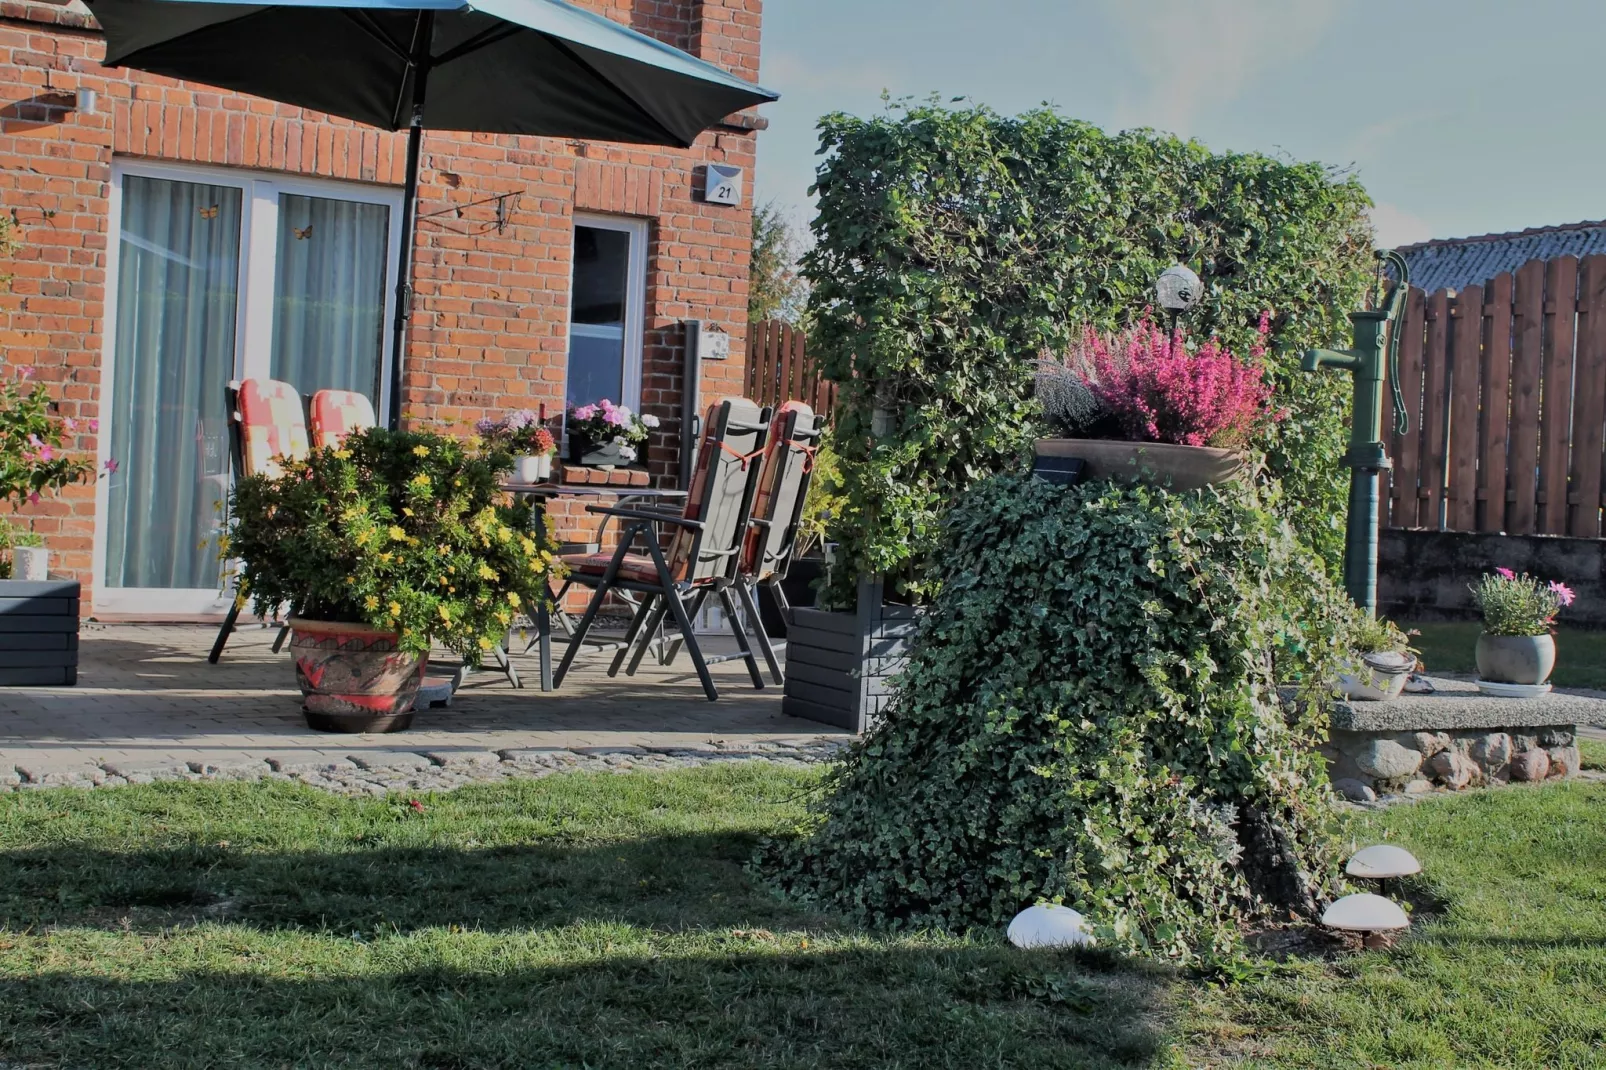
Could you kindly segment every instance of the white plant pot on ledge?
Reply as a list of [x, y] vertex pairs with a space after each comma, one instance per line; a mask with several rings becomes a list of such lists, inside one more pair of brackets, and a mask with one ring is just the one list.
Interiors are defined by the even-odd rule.
[[49, 552], [47, 548], [14, 546], [11, 550], [12, 562], [11, 580], [38, 582], [48, 580]]
[[1418, 660], [1413, 655], [1401, 652], [1382, 652], [1355, 655], [1340, 669], [1339, 687], [1348, 699], [1363, 701], [1378, 701], [1398, 698]]
[[548, 453], [540, 455], [520, 455], [515, 457], [514, 475], [517, 482], [534, 484], [551, 478], [552, 455]]

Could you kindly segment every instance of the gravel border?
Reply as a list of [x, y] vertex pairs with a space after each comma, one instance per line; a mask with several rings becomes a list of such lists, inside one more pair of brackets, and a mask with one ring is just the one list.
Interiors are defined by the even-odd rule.
[[522, 748], [497, 751], [389, 751], [358, 754], [345, 759], [298, 761], [288, 757], [218, 763], [192, 762], [150, 765], [110, 762], [64, 770], [58, 767], [20, 765], [0, 772], [0, 793], [64, 787], [105, 788], [169, 781], [294, 781], [339, 794], [381, 796], [394, 792], [422, 793], [448, 791], [464, 785], [536, 778], [565, 772], [624, 772], [686, 769], [737, 762], [756, 761], [802, 769], [834, 760], [852, 743], [834, 737], [794, 741], [690, 744], [672, 747], [609, 746], [565, 748]]

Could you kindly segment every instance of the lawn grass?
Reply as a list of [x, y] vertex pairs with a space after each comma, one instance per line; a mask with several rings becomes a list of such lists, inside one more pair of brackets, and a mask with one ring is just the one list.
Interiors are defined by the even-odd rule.
[[1432, 799], [1357, 817], [1351, 829], [1357, 845], [1387, 840], [1407, 846], [1425, 866], [1418, 899], [1442, 898], [1441, 913], [1417, 925], [1409, 938], [1393, 950], [1361, 953], [1326, 963], [1310, 961], [1280, 968], [1263, 982], [1226, 989], [1195, 986], [1189, 1006], [1188, 1045], [1192, 1064], [1335, 1070], [1390, 1068], [1508, 1067], [1553, 1070], [1606, 1066], [1606, 785], [1577, 783], [1511, 787]]
[[1015, 952], [994, 935], [868, 934], [773, 898], [744, 868], [759, 837], [791, 829], [819, 775], [754, 764], [657, 775], [573, 775], [468, 789], [421, 799], [345, 799], [288, 784], [189, 784], [0, 795], [0, 1065], [88, 1067], [780, 1067], [880, 1068], [1249, 1066], [1271, 1068], [1606, 1067], [1606, 785], [1577, 783], [1473, 792], [1354, 817], [1355, 842], [1400, 841], [1422, 858], [1434, 911], [1396, 950], [1274, 965], [1263, 979], [1227, 988], [1087, 955]]
[[[1401, 622], [1402, 628], [1418, 630], [1421, 634], [1411, 639], [1429, 672], [1476, 673], [1474, 650], [1482, 626], [1477, 622], [1453, 622], [1417, 623]], [[1561, 628], [1556, 635], [1557, 661], [1551, 679], [1556, 686], [1606, 690], [1606, 632]]]
[[630, 1067], [1107, 1067], [1152, 1065], [1167, 1048], [1166, 977], [1070, 956], [1021, 954], [992, 937], [864, 935], [774, 899], [743, 870], [760, 836], [790, 828], [817, 776], [753, 764], [664, 775], [572, 775], [424, 797], [422, 813], [402, 799], [354, 801], [287, 784], [186, 784], [0, 796], [0, 1065], [91, 1067]]

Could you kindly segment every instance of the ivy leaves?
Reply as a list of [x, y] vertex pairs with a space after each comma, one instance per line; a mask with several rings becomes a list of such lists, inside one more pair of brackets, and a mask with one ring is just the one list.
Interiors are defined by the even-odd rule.
[[776, 850], [779, 879], [793, 894], [881, 926], [997, 926], [1037, 899], [1062, 899], [1093, 918], [1105, 943], [1176, 962], [1229, 954], [1243, 921], [1265, 908], [1241, 867], [1241, 814], [1247, 806], [1279, 837], [1318, 890], [1336, 875], [1327, 826], [1329, 793], [1314, 745], [1326, 730], [1314, 701], [1290, 717], [1279, 702], [1279, 684], [1319, 693], [1342, 649], [1353, 612], [1280, 518], [1285, 504], [1269, 489], [1174, 494], [1153, 487], [1055, 486], [1028, 477], [1002, 476], [981, 482], [953, 505], [939, 551], [941, 590], [926, 617], [891, 711], [840, 771], [810, 837]]

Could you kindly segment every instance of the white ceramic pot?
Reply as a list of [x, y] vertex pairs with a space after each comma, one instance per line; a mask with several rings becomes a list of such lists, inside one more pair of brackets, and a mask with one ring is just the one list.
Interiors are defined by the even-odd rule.
[[538, 483], [551, 477], [551, 454], [521, 455], [515, 457], [514, 475], [517, 482], [524, 483]]
[[1416, 664], [1416, 658], [1409, 654], [1397, 652], [1359, 654], [1349, 660], [1339, 673], [1339, 687], [1348, 699], [1363, 701], [1378, 701], [1396, 698], [1401, 694], [1412, 670]]
[[39, 582], [48, 580], [49, 550], [43, 547], [25, 547], [17, 546], [11, 548], [12, 562], [12, 580]]

